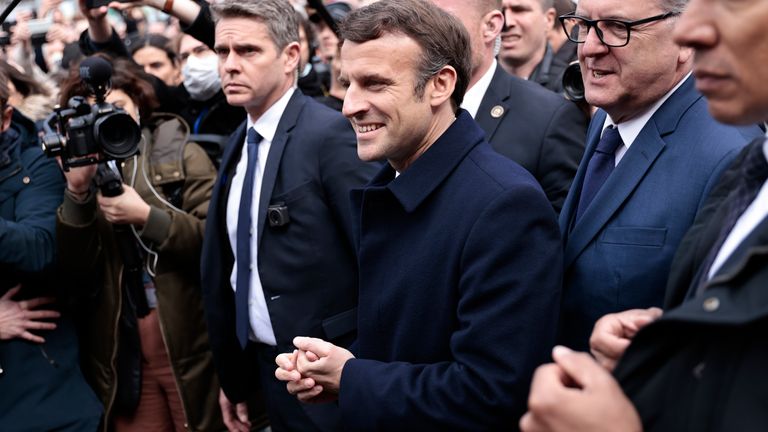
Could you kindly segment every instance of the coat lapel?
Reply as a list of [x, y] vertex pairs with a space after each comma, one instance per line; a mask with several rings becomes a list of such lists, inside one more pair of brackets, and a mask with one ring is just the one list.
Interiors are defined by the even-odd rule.
[[478, 109], [475, 120], [483, 130], [487, 132], [486, 140], [490, 143], [497, 129], [509, 111], [509, 107], [507, 101], [510, 96], [510, 90], [508, 80], [503, 76], [505, 73], [501, 67], [497, 65], [494, 75]]
[[660, 138], [652, 120], [646, 126], [624, 156], [619, 164], [601, 188], [579, 221], [574, 226], [569, 236], [565, 251], [566, 267], [579, 255], [604, 227], [610, 219], [633, 192], [665, 147], [664, 141]]
[[276, 131], [275, 136], [271, 144], [265, 167], [260, 194], [258, 214], [258, 240], [260, 245], [266, 218], [267, 209], [269, 205], [285, 148], [291, 137], [291, 132], [296, 125], [300, 113], [306, 103], [306, 99], [300, 91], [296, 88], [282, 115]]

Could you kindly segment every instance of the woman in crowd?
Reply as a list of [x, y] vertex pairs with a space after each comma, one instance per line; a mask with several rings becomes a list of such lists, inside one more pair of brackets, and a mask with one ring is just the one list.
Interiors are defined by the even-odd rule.
[[[106, 163], [113, 172], [120, 168], [123, 175], [122, 194], [109, 198], [94, 187], [96, 165], [74, 168], [65, 173], [67, 183], [64, 201], [59, 210], [57, 227], [62, 265], [78, 279], [90, 282], [90, 299], [83, 301], [82, 366], [87, 378], [105, 404], [105, 427], [119, 431], [214, 431], [223, 429], [216, 397], [218, 386], [214, 373], [202, 308], [199, 281], [199, 262], [204, 223], [215, 177], [214, 167], [205, 152], [197, 145], [188, 141], [189, 127], [178, 116], [152, 112], [158, 104], [146, 74], [129, 59], [114, 59], [112, 63], [111, 91], [106, 96], [107, 101], [125, 110], [141, 127], [140, 155], [122, 161]], [[75, 71], [61, 87], [61, 105], [74, 96], [91, 96]], [[141, 264], [138, 269], [129, 265], [124, 249], [125, 239], [117, 241], [114, 232], [118, 227], [128, 231], [128, 250], [140, 254]]]
[[173, 48], [169, 39], [159, 34], [148, 34], [131, 40], [129, 50], [134, 61], [143, 67], [146, 72], [159, 78], [169, 87], [178, 86], [182, 81], [181, 69], [178, 56], [176, 52]]

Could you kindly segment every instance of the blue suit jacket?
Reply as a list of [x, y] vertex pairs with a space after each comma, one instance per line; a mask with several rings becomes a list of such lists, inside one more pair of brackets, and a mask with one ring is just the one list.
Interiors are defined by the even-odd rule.
[[[293, 351], [292, 338], [298, 335], [321, 337], [345, 346], [353, 340], [356, 325], [357, 271], [350, 226], [349, 191], [366, 183], [379, 167], [361, 162], [357, 156], [355, 136], [349, 122], [338, 113], [315, 102], [296, 89], [281, 118], [268, 157], [263, 178], [258, 216], [258, 268], [279, 352]], [[234, 260], [226, 229], [226, 207], [229, 188], [245, 137], [245, 122], [233, 134], [224, 152], [221, 168], [211, 199], [202, 254], [202, 284], [210, 341], [222, 388], [233, 403], [243, 401], [255, 388], [248, 378], [256, 375], [240, 347], [235, 334], [234, 293], [229, 280]], [[285, 226], [271, 226], [266, 217], [269, 205], [286, 206], [291, 221]]]
[[547, 359], [554, 341], [560, 292], [561, 245], [554, 213], [535, 179], [515, 163], [495, 153], [485, 141], [482, 132], [464, 110], [450, 128], [396, 180], [392, 167], [386, 166], [366, 189], [353, 192], [361, 280], [360, 287], [357, 358], [346, 362], [341, 378], [340, 403], [343, 425], [349, 430], [461, 430], [514, 429], [525, 407], [530, 378], [535, 367]]
[[696, 91], [693, 78], [689, 78], [653, 115], [577, 223], [573, 223], [588, 162], [599, 139], [607, 113], [600, 111], [594, 117], [587, 135], [587, 149], [560, 217], [560, 225], [565, 243], [565, 277], [559, 342], [577, 349], [587, 349], [589, 336], [595, 321], [605, 314], [627, 309], [661, 306], [671, 262], [678, 245], [718, 177], [749, 139], [762, 133], [757, 127], [735, 128], [719, 124], [708, 114], [706, 100]]

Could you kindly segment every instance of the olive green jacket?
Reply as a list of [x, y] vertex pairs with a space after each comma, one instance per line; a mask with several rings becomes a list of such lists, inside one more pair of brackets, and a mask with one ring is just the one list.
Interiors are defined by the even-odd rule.
[[[154, 280], [157, 298], [157, 311], [161, 329], [186, 417], [188, 431], [209, 431], [224, 430], [217, 401], [219, 386], [212, 362], [200, 293], [200, 252], [207, 210], [216, 174], [215, 169], [204, 150], [196, 144], [187, 142], [189, 128], [180, 117], [168, 114], [156, 114], [142, 131], [144, 140], [139, 144], [140, 156], [122, 163], [124, 183], [132, 186], [151, 209], [147, 224], [135, 228], [143, 243], [158, 254]], [[122, 300], [120, 283], [123, 267], [112, 233], [112, 226], [99, 211], [94, 192], [81, 202], [67, 192], [57, 215], [57, 233], [61, 266], [77, 280], [97, 280], [91, 284], [86, 283], [79, 294], [82, 306], [81, 359], [84, 374], [104, 403], [106, 417], [110, 418], [115, 398], [117, 374], [115, 361], [117, 356], [118, 322]], [[167, 194], [180, 193], [182, 212], [173, 209], [154, 194], [147, 181], [163, 199], [173, 201]]]

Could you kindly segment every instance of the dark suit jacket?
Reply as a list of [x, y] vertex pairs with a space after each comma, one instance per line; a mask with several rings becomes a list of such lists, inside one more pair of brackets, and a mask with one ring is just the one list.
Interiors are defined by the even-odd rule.
[[349, 430], [460, 430], [515, 429], [526, 404], [528, 386], [534, 368], [547, 359], [554, 340], [560, 288], [561, 249], [554, 213], [534, 178], [516, 164], [494, 153], [469, 115], [464, 110], [450, 128], [400, 176], [393, 180], [394, 172], [388, 165], [365, 189], [353, 192], [356, 228], [359, 237], [360, 287], [357, 359], [349, 360], [343, 368], [339, 401], [344, 426]]
[[533, 82], [526, 81], [508, 74], [498, 65], [491, 83], [483, 98], [475, 119], [485, 132], [487, 140], [495, 150], [523, 166], [538, 180], [556, 212], [560, 211], [584, 150], [585, 134], [588, 120], [575, 104]]
[[762, 134], [757, 127], [738, 129], [717, 123], [708, 113], [705, 99], [695, 89], [694, 78], [689, 78], [659, 109], [650, 119], [578, 222], [573, 222], [588, 161], [599, 139], [606, 114], [600, 110], [595, 116], [589, 130], [587, 150], [560, 216], [560, 226], [565, 240], [565, 277], [560, 342], [577, 349], [586, 350], [593, 324], [603, 315], [631, 308], [661, 306], [664, 296], [664, 288], [673, 256], [680, 242], [719, 176], [750, 138]]
[[[338, 113], [315, 102], [296, 89], [282, 116], [270, 150], [263, 178], [258, 216], [259, 245], [258, 268], [271, 320], [280, 352], [293, 351], [292, 338], [298, 335], [319, 337], [346, 345], [353, 339], [356, 325], [355, 309], [357, 302], [357, 269], [350, 228], [349, 191], [366, 183], [378, 167], [362, 163], [357, 156], [355, 138], [349, 122]], [[247, 379], [256, 365], [248, 364], [235, 335], [234, 294], [229, 280], [234, 258], [227, 235], [225, 218], [228, 192], [245, 136], [245, 122], [233, 135], [225, 150], [220, 171], [210, 204], [202, 256], [202, 285], [212, 350], [223, 389], [232, 402], [243, 401], [251, 389]], [[290, 221], [286, 226], [271, 226], [266, 217], [268, 205], [286, 205]]]
[[[765, 341], [768, 325], [768, 220], [764, 220], [744, 241], [708, 283], [704, 292], [697, 297], [686, 299], [686, 294], [695, 288], [698, 273], [706, 255], [717, 239], [725, 212], [739, 176], [740, 161], [736, 160], [732, 169], [725, 173], [682, 243], [674, 261], [668, 286], [668, 310], [661, 318], [638, 333], [614, 373], [638, 410], [646, 431], [763, 431], [768, 429], [768, 413], [765, 409], [765, 402], [768, 398], [768, 376], [765, 365], [768, 360], [768, 345]], [[754, 145], [762, 145], [764, 140], [760, 139]]]

